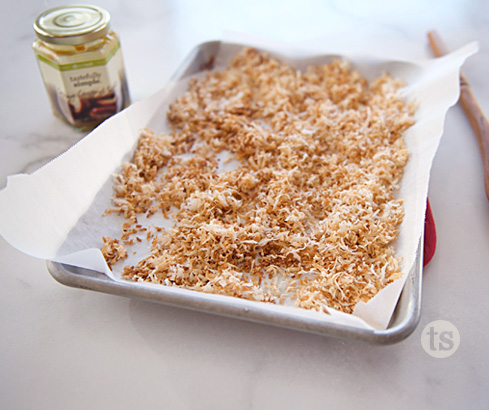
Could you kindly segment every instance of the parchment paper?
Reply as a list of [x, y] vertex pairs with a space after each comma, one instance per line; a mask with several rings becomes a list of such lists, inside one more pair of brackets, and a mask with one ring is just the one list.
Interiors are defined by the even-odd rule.
[[[149, 98], [137, 103], [106, 121], [65, 153], [30, 175], [23, 174], [10, 176], [6, 187], [0, 193], [0, 234], [13, 246], [25, 253], [35, 257], [69, 264], [102, 272], [115, 280], [120, 280], [120, 268], [132, 262], [128, 260], [110, 270], [106, 264], [99, 249], [103, 246], [102, 236], [120, 237], [121, 220], [115, 215], [102, 217], [104, 210], [109, 208], [112, 191], [112, 175], [118, 171], [123, 161], [129, 160], [142, 129], [149, 126], [159, 133], [165, 130], [167, 105], [186, 90], [186, 81], [172, 82]], [[403, 272], [408, 273], [413, 265], [423, 228], [430, 168], [442, 134], [445, 116], [449, 108], [457, 102], [459, 94], [459, 70], [465, 59], [477, 51], [477, 45], [472, 43], [442, 58], [423, 61], [392, 61], [387, 57], [350, 53], [336, 57], [348, 59], [369, 80], [386, 72], [403, 79], [408, 86], [403, 91], [407, 99], [414, 100], [418, 106], [415, 125], [406, 132], [405, 139], [410, 154], [398, 195], [404, 199], [405, 216], [399, 237], [395, 245], [396, 255], [402, 257], [401, 267]], [[387, 287], [369, 302], [358, 304], [352, 316], [330, 309], [331, 315], [321, 314], [324, 320], [356, 327], [380, 329], [386, 328], [406, 279], [406, 275]], [[270, 51], [300, 69], [310, 64], [329, 62], [334, 57], [323, 51], [287, 48], [286, 46], [255, 40], [246, 43]], [[221, 68], [232, 56], [236, 46], [224, 43], [216, 59], [216, 69]], [[168, 222], [158, 215], [146, 223], [158, 226]], [[264, 309], [290, 311], [290, 307], [274, 306], [262, 303]], [[297, 309], [301, 315], [317, 317], [318, 313]], [[134, 286], [158, 286], [162, 292], [169, 291], [165, 286], [130, 283]], [[139, 249], [138, 258], [144, 257], [145, 249]], [[220, 295], [204, 295], [212, 299]], [[234, 298], [228, 297], [228, 302], [232, 304]]]

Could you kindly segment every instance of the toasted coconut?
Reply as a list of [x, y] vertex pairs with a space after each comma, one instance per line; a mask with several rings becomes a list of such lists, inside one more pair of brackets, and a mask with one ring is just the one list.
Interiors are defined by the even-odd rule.
[[[124, 269], [124, 278], [274, 303], [292, 301], [297, 307], [326, 312], [328, 307], [351, 313], [359, 300], [366, 301], [402, 274], [392, 247], [403, 218], [402, 201], [394, 197], [409, 155], [401, 136], [413, 123], [413, 110], [400, 96], [401, 82], [385, 74], [369, 84], [360, 74], [343, 61], [311, 67], [303, 73], [250, 47], [238, 53], [227, 68], [191, 81], [187, 92], [169, 107], [168, 117], [173, 127], [173, 133], [160, 135], [145, 129], [131, 163], [124, 164], [115, 184], [114, 208], [108, 211], [122, 213], [128, 220], [124, 226], [125, 236], [137, 232], [136, 215], [160, 212], [174, 221], [171, 228], [148, 233], [152, 255]], [[218, 156], [224, 149], [240, 165], [229, 171], [220, 170]], [[104, 253], [112, 263], [117, 248]]]
[[108, 237], [103, 237], [104, 246], [103, 246], [101, 251], [110, 268], [112, 264], [113, 264], [119, 260], [127, 258], [127, 252], [123, 245], [121, 245], [117, 239], [113, 239]]

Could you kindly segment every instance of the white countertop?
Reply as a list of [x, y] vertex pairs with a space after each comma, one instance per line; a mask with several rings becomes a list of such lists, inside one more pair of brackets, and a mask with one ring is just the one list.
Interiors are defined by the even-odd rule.
[[[308, 408], [485, 409], [489, 404], [489, 354], [487, 348], [489, 297], [489, 202], [484, 192], [482, 167], [476, 139], [460, 106], [449, 110], [444, 134], [433, 165], [429, 196], [437, 225], [438, 243], [434, 260], [424, 269], [422, 317], [412, 336], [393, 346], [373, 346], [353, 341], [324, 337], [67, 287], [56, 283], [46, 270], [45, 262], [20, 253], [0, 238], [2, 285], [0, 289], [0, 409], [289, 409]], [[102, 1], [92, 2], [111, 11], [113, 27], [120, 34], [132, 100], [143, 100], [163, 86], [188, 52], [200, 42], [221, 38], [225, 29], [291, 42], [327, 41], [335, 48], [342, 44], [364, 46], [370, 37], [380, 39], [381, 47], [396, 56], [423, 58], [431, 56], [426, 37], [427, 30], [437, 29], [452, 50], [477, 39], [481, 50], [467, 61], [463, 69], [483, 110], [489, 116], [489, 2], [484, 0], [404, 1], [245, 1]], [[64, 2], [27, 0], [6, 4], [0, 18], [2, 28], [0, 78], [0, 187], [5, 186], [7, 175], [33, 171], [67, 149], [84, 136], [53, 118], [31, 46], [34, 36], [31, 23], [39, 12]], [[428, 355], [420, 344], [424, 327], [434, 320], [448, 320], [460, 333], [460, 346], [452, 356], [439, 360]]]

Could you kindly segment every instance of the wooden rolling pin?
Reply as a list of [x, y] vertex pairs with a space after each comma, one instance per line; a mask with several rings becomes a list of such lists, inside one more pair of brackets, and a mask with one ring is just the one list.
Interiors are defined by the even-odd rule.
[[[459, 100], [466, 114], [475, 133], [479, 146], [482, 158], [484, 175], [484, 181], [486, 194], [489, 200], [489, 122], [485, 117], [476, 100], [464, 74], [460, 72], [460, 96]], [[449, 52], [439, 35], [436, 31], [429, 31], [428, 37], [432, 50], [437, 57], [443, 56]]]

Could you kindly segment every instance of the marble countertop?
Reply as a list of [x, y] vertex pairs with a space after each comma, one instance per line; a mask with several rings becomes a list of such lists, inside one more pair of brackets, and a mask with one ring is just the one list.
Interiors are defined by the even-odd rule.
[[[43, 261], [21, 253], [0, 238], [1, 282], [0, 292], [0, 409], [284, 409], [309, 408], [486, 409], [489, 401], [489, 355], [484, 343], [488, 340], [489, 324], [485, 314], [489, 309], [489, 204], [484, 191], [482, 167], [476, 139], [460, 106], [455, 106], [448, 112], [444, 134], [432, 167], [429, 196], [437, 227], [438, 241], [435, 257], [424, 270], [422, 318], [414, 333], [402, 342], [388, 346], [374, 346], [349, 340], [328, 338], [125, 298], [65, 287], [52, 280]], [[330, 43], [332, 47], [347, 46], [367, 47], [374, 38], [380, 48], [402, 58], [430, 58], [431, 54], [425, 33], [436, 28], [452, 50], [476, 39], [481, 49], [464, 64], [464, 71], [484, 112], [489, 114], [489, 3], [484, 0], [406, 1], [251, 1], [131, 1], [101, 0], [93, 3], [110, 10], [113, 28], [120, 34], [132, 100], [142, 100], [164, 86], [187, 53], [200, 42], [222, 38], [224, 29], [294, 43]], [[0, 16], [2, 28], [0, 78], [0, 188], [5, 186], [7, 175], [32, 172], [66, 150], [84, 136], [53, 117], [31, 46], [34, 36], [32, 23], [39, 12], [63, 2], [27, 0], [13, 3]], [[434, 358], [424, 350], [421, 341], [429, 324], [438, 320], [450, 321], [460, 335], [460, 347], [448, 358]]]

